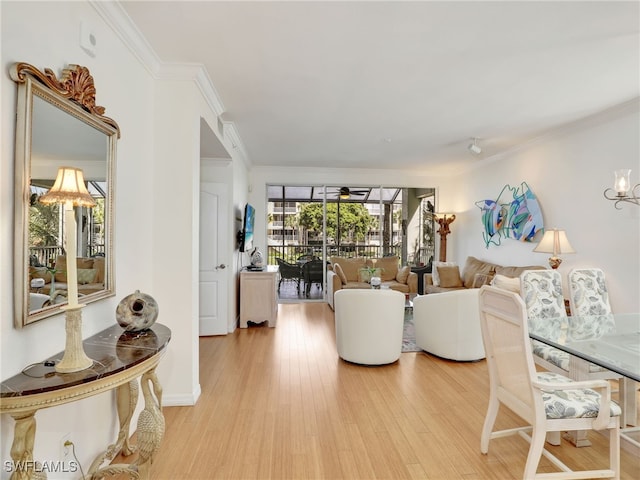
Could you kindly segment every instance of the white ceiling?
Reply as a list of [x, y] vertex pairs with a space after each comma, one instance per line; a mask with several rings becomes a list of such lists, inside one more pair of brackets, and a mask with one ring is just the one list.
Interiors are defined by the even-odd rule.
[[234, 122], [253, 165], [418, 169], [450, 173], [478, 161], [467, 149], [471, 137], [478, 137], [484, 158], [510, 150], [548, 131], [638, 97], [640, 88], [640, 2], [560, 2], [456, 2], [413, 1], [303, 2], [125, 1], [121, 4], [163, 62], [204, 63], [225, 108], [224, 120]]

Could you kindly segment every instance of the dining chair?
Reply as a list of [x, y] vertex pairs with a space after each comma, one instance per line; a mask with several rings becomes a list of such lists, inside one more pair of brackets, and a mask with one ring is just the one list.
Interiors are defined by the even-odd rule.
[[315, 259], [306, 262], [302, 266], [302, 276], [305, 286], [305, 294], [307, 298], [310, 296], [310, 291], [312, 284], [316, 283], [322, 289], [324, 277], [325, 262], [321, 259]]
[[296, 285], [299, 294], [300, 288], [300, 282], [302, 277], [301, 270], [299, 265], [287, 262], [281, 258], [276, 258], [277, 263], [279, 268], [279, 279], [277, 291], [280, 293], [280, 288], [283, 281], [287, 281], [289, 280], [293, 281]]
[[[604, 271], [598, 268], [574, 268], [568, 274], [569, 299], [572, 316], [585, 317], [585, 321], [580, 330], [585, 339], [599, 337], [606, 334], [615, 332], [615, 324], [612, 314]], [[619, 402], [623, 411], [621, 422], [622, 426], [631, 425], [637, 425], [638, 421], [637, 414], [637, 397], [638, 383], [609, 371], [589, 367], [588, 378], [597, 377], [618, 380]]]
[[[516, 434], [523, 436], [530, 444], [523, 474], [523, 479], [548, 478], [609, 478], [620, 479], [620, 438], [619, 425], [620, 407], [611, 400], [610, 384], [605, 380], [574, 381], [555, 372], [537, 372], [533, 361], [532, 348], [528, 332], [526, 305], [517, 293], [489, 286], [482, 286], [479, 296], [480, 323], [489, 372], [490, 391], [488, 408], [481, 435], [480, 449], [483, 454], [488, 454], [490, 440]], [[605, 469], [574, 472], [557, 457], [543, 447], [547, 432], [602, 430], [609, 431], [609, 466]], [[501, 404], [505, 406], [524, 420], [528, 425], [507, 430], [493, 430]], [[543, 455], [562, 472], [538, 473], [537, 469]]]
[[[566, 317], [561, 276], [557, 270], [526, 270], [520, 276], [521, 293], [525, 306], [527, 318], [547, 318], [551, 321], [555, 318]], [[532, 340], [532, 351], [535, 363], [547, 370], [561, 374], [566, 374], [569, 369], [570, 355], [553, 347], [536, 340]]]

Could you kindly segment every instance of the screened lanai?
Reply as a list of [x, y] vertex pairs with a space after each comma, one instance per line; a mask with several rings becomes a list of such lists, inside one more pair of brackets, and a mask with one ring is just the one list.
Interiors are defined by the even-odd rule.
[[[435, 189], [428, 189], [376, 186], [358, 186], [268, 185], [267, 190], [268, 199], [267, 216], [267, 262], [272, 265], [284, 262], [294, 265], [302, 265], [308, 260], [319, 259], [326, 263], [332, 256], [351, 257], [368, 257], [397, 256], [403, 265], [425, 265], [433, 255], [435, 247], [434, 231]], [[321, 289], [312, 284], [310, 297], [306, 297], [305, 288], [301, 294], [295, 293], [300, 298], [311, 298], [315, 292], [322, 294]], [[296, 281], [283, 283], [296, 285]]]

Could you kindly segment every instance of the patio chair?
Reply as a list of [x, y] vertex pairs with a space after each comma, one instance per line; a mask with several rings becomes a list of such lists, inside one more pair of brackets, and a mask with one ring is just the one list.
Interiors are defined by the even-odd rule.
[[313, 283], [317, 284], [322, 291], [324, 276], [325, 262], [320, 259], [315, 259], [305, 263], [302, 267], [302, 276], [305, 286], [305, 294], [307, 298], [310, 296], [310, 290]]
[[[546, 478], [620, 478], [620, 441], [619, 424], [621, 409], [610, 397], [610, 384], [605, 380], [573, 381], [561, 375], [550, 372], [537, 372], [533, 360], [527, 325], [527, 316], [524, 302], [516, 293], [490, 286], [483, 286], [479, 292], [480, 322], [489, 371], [490, 392], [489, 403], [482, 431], [480, 449], [483, 454], [488, 454], [490, 440], [517, 433], [530, 442], [523, 479]], [[545, 437], [547, 432], [600, 430], [609, 430], [609, 469], [573, 472], [559, 459], [544, 448]], [[529, 425], [508, 430], [492, 431], [501, 403], [526, 421]], [[548, 458], [561, 472], [536, 474], [542, 455]]]
[[276, 258], [277, 263], [279, 268], [279, 274], [280, 278], [277, 290], [280, 294], [280, 288], [283, 281], [291, 281], [295, 282], [297, 288], [298, 294], [300, 290], [301, 270], [300, 265], [289, 263], [280, 258]]

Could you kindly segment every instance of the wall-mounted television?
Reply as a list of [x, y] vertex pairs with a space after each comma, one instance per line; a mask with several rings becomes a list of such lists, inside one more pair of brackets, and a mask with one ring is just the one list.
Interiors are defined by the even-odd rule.
[[247, 203], [244, 210], [243, 225], [243, 230], [238, 232], [238, 236], [239, 250], [242, 252], [249, 252], [253, 247], [253, 238], [255, 218], [255, 211], [254, 207]]

